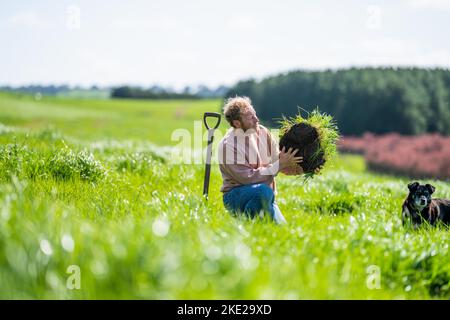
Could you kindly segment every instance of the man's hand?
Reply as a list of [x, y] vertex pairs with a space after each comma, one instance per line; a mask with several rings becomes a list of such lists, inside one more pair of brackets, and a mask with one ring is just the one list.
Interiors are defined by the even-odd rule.
[[[304, 173], [303, 168], [299, 165], [293, 165], [295, 166], [288, 167], [281, 170], [279, 171], [286, 175], [299, 175], [303, 173]], [[321, 165], [314, 170], [314, 174], [319, 174], [323, 167], [323, 165]]]
[[298, 166], [297, 164], [302, 162], [303, 161], [303, 157], [295, 157], [295, 155], [298, 151], [298, 149], [293, 150], [291, 147], [286, 153], [285, 148], [286, 147], [283, 147], [279, 155], [279, 167], [281, 172], [287, 168]]
[[295, 166], [288, 167], [281, 170], [282, 173], [286, 175], [299, 175], [303, 173], [303, 168], [299, 165], [293, 165]]

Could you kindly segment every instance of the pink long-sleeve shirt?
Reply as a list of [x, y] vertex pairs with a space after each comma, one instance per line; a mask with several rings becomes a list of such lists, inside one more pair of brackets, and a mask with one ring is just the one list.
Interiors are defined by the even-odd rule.
[[278, 144], [271, 134], [268, 129], [259, 124], [257, 130], [247, 130], [245, 133], [242, 129], [230, 128], [218, 145], [218, 154], [219, 166], [223, 180], [221, 191], [225, 193], [237, 186], [259, 183], [264, 183], [270, 186], [276, 193], [275, 178], [279, 171], [278, 150]]

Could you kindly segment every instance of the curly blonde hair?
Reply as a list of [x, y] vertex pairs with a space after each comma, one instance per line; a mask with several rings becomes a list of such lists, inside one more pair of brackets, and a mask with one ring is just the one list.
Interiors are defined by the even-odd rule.
[[251, 102], [250, 98], [245, 96], [239, 97], [237, 96], [232, 98], [228, 98], [224, 106], [223, 111], [227, 121], [231, 124], [230, 125], [234, 127], [233, 122], [233, 120], [241, 120], [241, 114], [250, 108], [253, 108]]

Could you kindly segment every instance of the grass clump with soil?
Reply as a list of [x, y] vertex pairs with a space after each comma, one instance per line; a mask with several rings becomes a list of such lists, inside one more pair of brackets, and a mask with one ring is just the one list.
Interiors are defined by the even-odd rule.
[[279, 146], [280, 150], [284, 147], [288, 150], [289, 148], [298, 149], [297, 156], [303, 156], [303, 162], [299, 164], [303, 169], [305, 180], [311, 178], [322, 169], [326, 162], [330, 161], [337, 153], [336, 144], [340, 136], [337, 125], [331, 116], [321, 112], [317, 109], [307, 114], [307, 117], [303, 117], [300, 113], [297, 116], [290, 118], [283, 117], [281, 122], [280, 139]]

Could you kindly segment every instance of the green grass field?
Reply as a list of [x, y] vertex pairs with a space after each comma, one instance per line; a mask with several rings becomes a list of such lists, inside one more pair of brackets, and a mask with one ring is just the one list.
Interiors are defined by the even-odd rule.
[[[277, 201], [289, 224], [280, 227], [266, 220], [262, 221], [231, 217], [224, 209], [219, 191], [221, 179], [217, 166], [213, 166], [209, 202], [202, 198], [204, 166], [200, 164], [179, 164], [170, 162], [171, 154], [182, 153], [172, 135], [174, 130], [183, 128], [195, 135], [195, 120], [200, 121], [204, 111], [218, 111], [222, 102], [218, 100], [186, 101], [117, 101], [43, 97], [39, 102], [27, 97], [0, 93], [0, 299], [277, 299], [450, 299], [450, 276], [449, 231], [443, 228], [424, 228], [418, 231], [406, 230], [401, 226], [400, 206], [407, 193], [409, 180], [367, 173], [362, 157], [341, 155], [334, 164], [305, 184], [301, 178], [279, 176]], [[450, 198], [450, 186], [447, 182], [428, 181], [436, 186], [436, 196]]]

